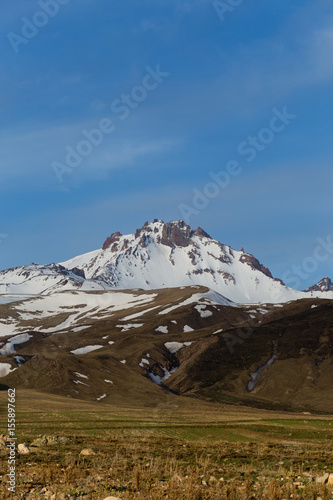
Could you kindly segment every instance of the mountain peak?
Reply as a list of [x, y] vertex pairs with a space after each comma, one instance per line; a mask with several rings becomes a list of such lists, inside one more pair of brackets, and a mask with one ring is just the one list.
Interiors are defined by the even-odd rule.
[[226, 293], [234, 302], [267, 301], [270, 292], [276, 297], [289, 296], [291, 292], [286, 291], [284, 285], [280, 280], [274, 279], [269, 269], [265, 267], [252, 255], [242, 250], [238, 251], [214, 239], [200, 227], [194, 229], [182, 220], [166, 222], [155, 218], [152, 222], [147, 221], [132, 234], [124, 235], [118, 231], [111, 234], [104, 242], [102, 251], [98, 251], [72, 259], [64, 264], [70, 269], [76, 268], [85, 272], [86, 277], [117, 288], [131, 288], [154, 289], [179, 286], [200, 285]]
[[[182, 220], [169, 222], [166, 223], [162, 220], [154, 219], [152, 223], [146, 221], [142, 227], [137, 229], [135, 233], [135, 238], [141, 238], [141, 243], [145, 246], [146, 237], [150, 234], [156, 235], [156, 241], [161, 244], [172, 248], [177, 247], [186, 247], [192, 244], [192, 237], [197, 236], [201, 238], [207, 238], [212, 239], [208, 233], [207, 233], [200, 227], [194, 230]], [[105, 241], [103, 245], [103, 250], [112, 247], [116, 248], [117, 244], [123, 235], [118, 231], [111, 234]]]
[[161, 238], [159, 242], [164, 245], [168, 246], [172, 248], [176, 246], [181, 247], [185, 247], [189, 246], [192, 242], [192, 237], [195, 236], [211, 238], [203, 229], [199, 227], [195, 230], [194, 230], [182, 220], [175, 222], [163, 223]]
[[328, 277], [324, 277], [324, 278], [314, 285], [305, 290], [306, 292], [317, 291], [324, 292], [333, 291], [333, 284], [330, 278]]

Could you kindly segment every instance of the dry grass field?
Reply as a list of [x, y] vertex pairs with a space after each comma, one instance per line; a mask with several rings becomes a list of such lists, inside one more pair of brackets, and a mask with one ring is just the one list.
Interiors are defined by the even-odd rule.
[[[333, 499], [333, 484], [321, 484], [315, 479], [333, 471], [333, 417], [306, 413], [289, 413], [205, 403], [198, 400], [165, 394], [142, 407], [130, 407], [65, 399], [64, 397], [20, 390], [17, 397], [17, 431], [18, 443], [26, 443], [31, 449], [31, 455], [17, 455], [15, 496], [7, 492], [7, 452], [1, 451], [1, 498], [70, 499], [78, 498], [99, 500], [111, 496], [127, 499], [149, 500], [218, 499], [238, 500], [255, 499]], [[0, 432], [6, 433], [7, 407], [7, 391], [0, 392], [1, 421]], [[84, 456], [80, 451], [91, 448], [95, 454]], [[41, 436], [48, 436], [49, 444], [45, 440]]]

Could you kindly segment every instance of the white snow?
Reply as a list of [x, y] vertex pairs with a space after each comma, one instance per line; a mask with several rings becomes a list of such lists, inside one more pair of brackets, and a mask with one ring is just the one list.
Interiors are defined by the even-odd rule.
[[107, 380], [109, 379], [104, 379], [104, 382], [111, 384], [113, 384], [113, 381]]
[[121, 360], [120, 363], [125, 364], [126, 364], [126, 360]]
[[160, 307], [161, 306], [156, 306], [146, 309], [144, 309], [138, 313], [132, 314], [123, 318], [123, 321], [129, 321], [137, 318], [147, 313]]
[[131, 324], [117, 325], [115, 326], [118, 328], [122, 328], [121, 332], [123, 332], [136, 328], [142, 327], [145, 324], [141, 323], [137, 323], [135, 324], [133, 323], [129, 323]]
[[76, 384], [80, 384], [85, 386], [90, 387], [89, 385], [79, 380], [74, 380], [75, 385]]
[[169, 371], [160, 365], [160, 366], [164, 373], [164, 376], [162, 377], [158, 376], [151, 372], [148, 372], [148, 375], [152, 382], [153, 382], [158, 385], [160, 385], [174, 373], [177, 369], [178, 368], [173, 368]]
[[205, 305], [198, 305], [194, 307], [200, 314], [201, 318], [206, 318], [211, 316], [214, 314], [211, 311], [207, 310], [206, 309], [207, 306]]
[[0, 363], [0, 378], [7, 376], [10, 373], [16, 369], [16, 368], [13, 369], [9, 363]]
[[265, 309], [259, 308], [258, 311], [260, 314], [267, 314], [269, 311]]
[[6, 336], [15, 334], [22, 330], [23, 329], [18, 326], [18, 322], [14, 319], [8, 317], [4, 320], [0, 319], [0, 337], [6, 337]]
[[5, 296], [6, 303], [8, 298], [13, 298], [15, 301], [30, 296], [50, 293], [59, 290], [73, 290], [77, 289], [96, 290], [102, 290], [110, 287], [101, 281], [84, 279], [69, 272], [66, 281], [64, 285], [64, 276], [57, 266], [53, 264], [47, 266], [34, 264], [29, 265], [3, 271], [0, 272], [0, 294]]
[[18, 365], [19, 368], [25, 361], [25, 357], [24, 359], [22, 356], [15, 356], [12, 358], [14, 358]]
[[94, 351], [103, 347], [105, 347], [102, 345], [89, 345], [84, 347], [78, 348], [72, 351], [70, 351], [71, 353], [77, 355], [86, 354], [90, 352]]
[[186, 342], [182, 343], [174, 341], [175, 342], [168, 342], [164, 344], [167, 349], [173, 354], [177, 352], [184, 347], [189, 346], [194, 343], [194, 341], [190, 342]]
[[20, 334], [15, 336], [15, 337], [8, 339], [7, 340], [6, 344], [0, 349], [0, 353], [1, 355], [15, 353], [15, 345], [18, 345], [27, 342], [32, 336], [28, 334], [24, 333], [26, 334]]
[[213, 335], [223, 332], [223, 329], [218, 329], [217, 331], [213, 332]]
[[139, 364], [140, 367], [144, 368], [144, 365], [148, 365], [149, 367], [149, 361], [147, 359], [143, 358], [142, 358], [141, 362]]
[[104, 392], [104, 394], [97, 398], [96, 397], [97, 401], [101, 401], [100, 400], [105, 398], [107, 396]]
[[87, 324], [86, 326], [82, 326], [76, 327], [71, 329], [71, 332], [76, 333], [83, 330], [87, 329], [89, 327]]
[[159, 327], [155, 329], [155, 331], [166, 334], [168, 333], [168, 327], [166, 326], [159, 326]]
[[159, 312], [158, 314], [168, 314], [173, 311], [181, 307], [192, 304], [198, 302], [198, 306], [202, 309], [203, 306], [210, 305], [225, 305], [232, 306], [236, 307], [237, 305], [231, 302], [220, 294], [215, 292], [211, 290], [211, 291], [199, 294], [194, 294], [187, 299], [175, 305], [169, 307]]
[[74, 372], [76, 376], [80, 378], [88, 379], [90, 378], [86, 375], [82, 374], [78, 372]]
[[30, 297], [26, 295], [9, 296], [3, 295], [1, 296], [0, 297], [0, 305], [3, 304], [11, 303], [12, 302], [17, 302]]
[[108, 344], [110, 345], [112, 345], [116, 342], [112, 341], [109, 341]]
[[183, 331], [185, 332], [189, 332], [194, 331], [194, 329], [187, 325], [185, 325]]
[[260, 366], [256, 372], [252, 372], [251, 371], [250, 376], [252, 380], [247, 384], [247, 390], [250, 392], [254, 390], [256, 386], [261, 375], [265, 368], [267, 368], [272, 365], [275, 359], [276, 359], [276, 355], [274, 353], [271, 357], [264, 365]]
[[[112, 317], [114, 312], [124, 311], [125, 315], [130, 308], [142, 307], [154, 300], [157, 294], [153, 293], [147, 294], [128, 293], [117, 291], [95, 292], [93, 293], [89, 292], [75, 291], [69, 292], [58, 292], [43, 296], [30, 298], [22, 302], [16, 302], [10, 303], [4, 319], [0, 317], [0, 337], [21, 333], [28, 330], [43, 331], [50, 333], [58, 333], [69, 329], [73, 332], [77, 332], [84, 329], [88, 328], [92, 325], [90, 323], [83, 327], [82, 322], [88, 321], [93, 319], [106, 318]], [[43, 321], [51, 317], [55, 322], [56, 326], [45, 328]], [[65, 320], [63, 313], [69, 315]], [[81, 325], [77, 326], [79, 322]]]
[[316, 308], [319, 306], [317, 305], [313, 305], [312, 304], [311, 309]]

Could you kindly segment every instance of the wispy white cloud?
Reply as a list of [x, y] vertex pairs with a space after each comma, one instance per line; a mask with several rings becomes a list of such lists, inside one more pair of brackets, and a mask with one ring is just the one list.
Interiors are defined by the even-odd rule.
[[[81, 134], [82, 129], [86, 128], [90, 130], [95, 127], [96, 123], [88, 123], [76, 122], [68, 125], [51, 125], [29, 130], [25, 129], [7, 130], [1, 134], [0, 143], [1, 154], [0, 165], [1, 189], [5, 189], [14, 183], [16, 186], [20, 184], [40, 189], [51, 189], [54, 182], [57, 187], [58, 182], [51, 166], [54, 161], [64, 163], [67, 145], [76, 149], [78, 142], [85, 138]], [[129, 127], [114, 136], [105, 136], [103, 143], [94, 149], [91, 155], [83, 160], [81, 164], [72, 172], [75, 176], [75, 183], [80, 183], [90, 179], [95, 180], [103, 178], [111, 171], [131, 167], [137, 162], [145, 161], [150, 169], [151, 158], [176, 148], [180, 143], [180, 139], [170, 138], [159, 139], [135, 133]], [[70, 182], [71, 178], [65, 178]]]

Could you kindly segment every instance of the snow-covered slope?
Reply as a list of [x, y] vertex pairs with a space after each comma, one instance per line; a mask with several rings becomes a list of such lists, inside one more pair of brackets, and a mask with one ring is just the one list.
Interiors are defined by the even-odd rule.
[[54, 264], [48, 265], [43, 265], [31, 264], [31, 265], [8, 269], [0, 272], [0, 303], [9, 302], [17, 296], [22, 295], [28, 296], [33, 295], [48, 294], [56, 291], [73, 290], [100, 290], [109, 289], [108, 285], [103, 283], [98, 280], [89, 280], [85, 279], [84, 274], [77, 270], [70, 271], [62, 266]]

